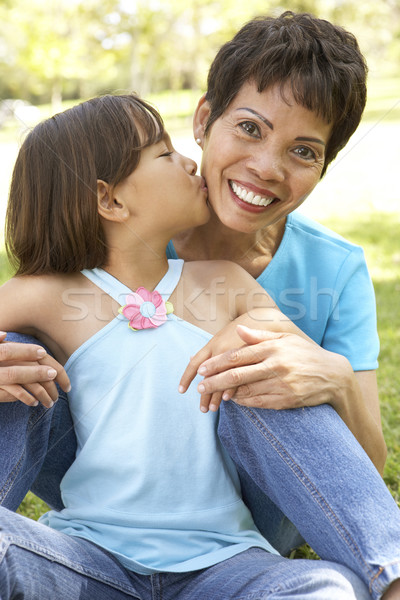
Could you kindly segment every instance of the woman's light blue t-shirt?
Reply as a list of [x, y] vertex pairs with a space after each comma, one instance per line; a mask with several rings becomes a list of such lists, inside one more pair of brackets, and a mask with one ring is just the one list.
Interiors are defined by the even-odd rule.
[[[375, 295], [362, 248], [352, 243], [318, 223], [294, 211], [288, 216], [282, 241], [273, 259], [257, 280], [272, 297], [282, 311], [301, 329], [323, 348], [342, 355], [348, 359], [355, 371], [372, 370], [378, 367], [379, 342], [377, 330]], [[166, 252], [169, 258], [178, 258], [171, 241]]]

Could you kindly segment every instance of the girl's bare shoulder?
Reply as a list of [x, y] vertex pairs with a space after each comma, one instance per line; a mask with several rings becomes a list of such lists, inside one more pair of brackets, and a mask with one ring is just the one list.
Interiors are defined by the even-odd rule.
[[17, 294], [16, 299], [29, 301], [33, 302], [44, 298], [48, 295], [53, 295], [57, 293], [71, 285], [80, 285], [81, 281], [81, 274], [45, 274], [41, 275], [22, 275], [13, 277], [3, 284], [0, 289], [3, 294]]

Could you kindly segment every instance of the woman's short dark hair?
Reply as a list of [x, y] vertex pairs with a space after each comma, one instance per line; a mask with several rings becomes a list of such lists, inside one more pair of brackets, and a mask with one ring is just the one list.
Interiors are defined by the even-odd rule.
[[206, 97], [211, 109], [206, 131], [225, 111], [245, 83], [254, 81], [260, 93], [271, 85], [280, 84], [283, 97], [285, 84], [289, 85], [297, 103], [317, 113], [328, 123], [333, 123], [332, 133], [326, 151], [326, 158], [323, 173], [328, 165], [345, 145], [358, 126], [365, 106], [367, 66], [355, 37], [344, 29], [329, 22], [306, 13], [295, 14], [289, 10], [278, 17], [258, 17], [245, 24], [231, 40], [222, 46], [210, 67]]
[[69, 273], [100, 266], [105, 262], [107, 255], [104, 233], [97, 209], [97, 179], [103, 180], [114, 187], [128, 176], [138, 165], [142, 149], [160, 140], [164, 131], [162, 120], [157, 110], [134, 94], [124, 95], [109, 95], [91, 99], [52, 117], [36, 126], [27, 136], [20, 149], [13, 172], [6, 218], [6, 246], [9, 257], [18, 274]]

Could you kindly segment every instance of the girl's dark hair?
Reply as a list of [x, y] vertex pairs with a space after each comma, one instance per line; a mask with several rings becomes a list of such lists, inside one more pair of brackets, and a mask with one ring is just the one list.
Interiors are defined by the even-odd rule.
[[138, 165], [142, 149], [160, 140], [164, 132], [163, 122], [157, 110], [134, 94], [124, 95], [109, 95], [92, 99], [54, 116], [38, 125], [28, 134], [19, 152], [13, 172], [6, 218], [6, 250], [17, 274], [69, 273], [100, 266], [105, 262], [107, 255], [104, 233], [97, 209], [97, 179], [103, 180], [114, 187], [127, 177]]
[[260, 93], [271, 85], [280, 84], [283, 98], [285, 85], [289, 85], [296, 102], [320, 115], [327, 123], [332, 123], [333, 129], [326, 151], [326, 158], [323, 173], [328, 165], [345, 145], [358, 126], [365, 106], [367, 66], [355, 37], [342, 28], [306, 13], [295, 14], [288, 10], [278, 17], [261, 17], [253, 19], [242, 27], [232, 40], [222, 46], [210, 67], [206, 97], [211, 109], [206, 131], [226, 110], [245, 82], [255, 82]]

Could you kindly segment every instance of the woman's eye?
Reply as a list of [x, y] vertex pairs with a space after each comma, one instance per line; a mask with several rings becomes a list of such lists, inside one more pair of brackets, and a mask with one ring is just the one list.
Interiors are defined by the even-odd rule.
[[167, 157], [172, 155], [173, 153], [173, 151], [168, 151], [163, 153], [159, 156], [162, 157]]
[[317, 158], [316, 153], [310, 148], [305, 146], [302, 146], [295, 148], [294, 152], [301, 158], [308, 160], [314, 160]]
[[260, 130], [258, 126], [254, 122], [250, 121], [244, 121], [239, 124], [240, 127], [248, 134], [253, 137], [260, 137]]

